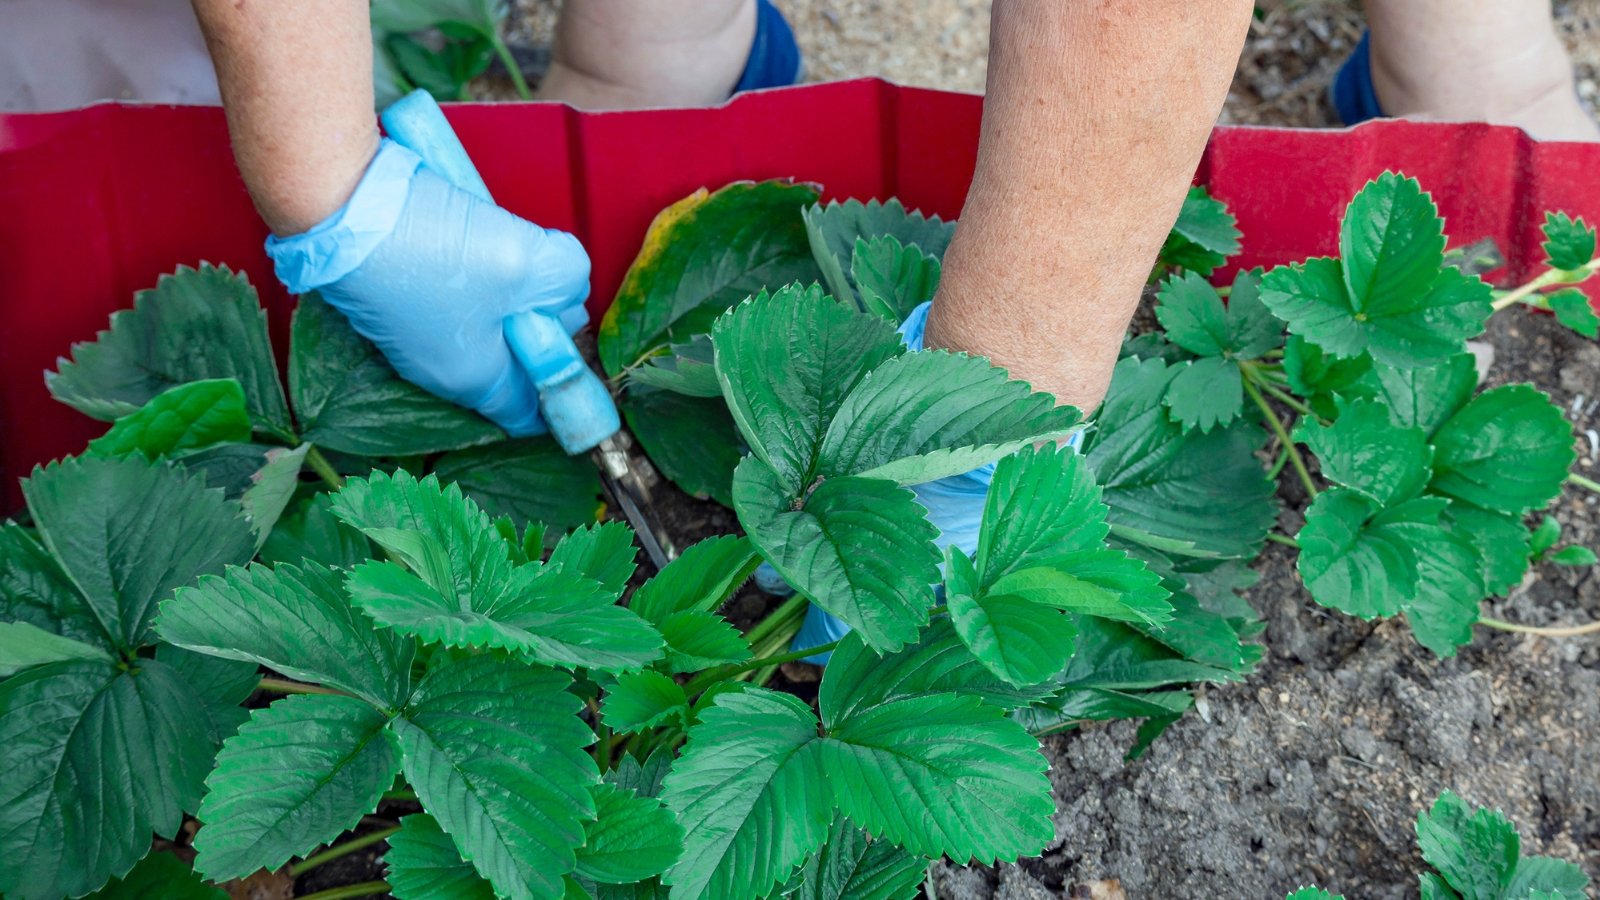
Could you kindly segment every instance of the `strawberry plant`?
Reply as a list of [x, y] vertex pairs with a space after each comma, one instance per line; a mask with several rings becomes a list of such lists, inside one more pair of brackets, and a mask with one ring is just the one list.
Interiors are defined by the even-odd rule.
[[[1419, 814], [1415, 827], [1422, 857], [1433, 869], [1418, 876], [1422, 900], [1580, 900], [1587, 896], [1588, 877], [1574, 864], [1552, 857], [1523, 855], [1515, 826], [1502, 813], [1483, 808], [1473, 809], [1448, 790], [1437, 799], [1432, 808]], [[1342, 900], [1342, 895], [1335, 895], [1314, 886], [1293, 891], [1285, 900]]]

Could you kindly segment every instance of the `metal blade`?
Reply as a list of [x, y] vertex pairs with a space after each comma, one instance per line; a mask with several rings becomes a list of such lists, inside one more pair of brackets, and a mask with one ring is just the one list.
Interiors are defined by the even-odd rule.
[[592, 454], [600, 472], [603, 484], [636, 533], [639, 541], [658, 570], [666, 566], [678, 554], [675, 547], [653, 514], [652, 500], [648, 484], [636, 467], [643, 464], [631, 458], [624, 443], [615, 436], [601, 443]]

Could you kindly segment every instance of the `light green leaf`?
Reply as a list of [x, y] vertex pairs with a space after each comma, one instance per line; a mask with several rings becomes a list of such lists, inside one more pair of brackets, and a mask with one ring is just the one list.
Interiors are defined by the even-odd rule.
[[918, 211], [907, 211], [897, 198], [882, 202], [872, 200], [864, 204], [854, 199], [809, 206], [802, 213], [811, 250], [832, 295], [853, 304], [861, 302], [861, 296], [850, 273], [857, 239], [891, 236], [905, 246], [914, 246], [935, 259], [941, 260], [954, 232], [955, 223], [942, 221], [938, 216], [926, 217]]
[[1301, 887], [1287, 896], [1285, 900], [1344, 900], [1343, 895], [1335, 895], [1316, 887]]
[[357, 530], [341, 522], [331, 511], [332, 495], [320, 492], [295, 510], [281, 517], [258, 554], [259, 560], [269, 564], [315, 562], [328, 567], [348, 569], [372, 558], [373, 550], [369, 541]]
[[69, 660], [91, 660], [109, 663], [113, 661], [104, 648], [59, 635], [22, 621], [0, 621], [0, 678], [8, 677], [26, 668], [47, 663]]
[[1600, 338], [1600, 316], [1596, 312], [1593, 304], [1586, 294], [1574, 288], [1569, 288], [1548, 295], [1546, 301], [1560, 323], [1575, 332], [1591, 339]]
[[374, 28], [385, 31], [414, 32], [431, 28], [442, 22], [462, 22], [493, 29], [503, 14], [503, 4], [494, 0], [374, 0], [371, 9], [371, 20]]
[[697, 610], [688, 610], [667, 615], [658, 627], [667, 648], [666, 659], [668, 670], [674, 673], [696, 671], [720, 664], [745, 662], [751, 658], [751, 648], [741, 633], [720, 616]]
[[986, 589], [1009, 572], [1048, 565], [1058, 556], [1102, 547], [1109, 529], [1105, 522], [1107, 510], [1101, 499], [1101, 493], [1085, 460], [1068, 447], [1027, 448], [997, 463], [986, 498], [976, 555], [980, 586]]
[[1122, 621], [1160, 625], [1170, 620], [1172, 608], [1166, 600], [1168, 592], [1160, 586], [1160, 579], [1140, 561], [1116, 550], [1103, 548], [1058, 556], [1055, 566], [1018, 570], [999, 578], [986, 592], [997, 596], [1010, 596], [1069, 612]]
[[266, 452], [264, 465], [251, 476], [251, 484], [240, 497], [239, 501], [256, 535], [257, 551], [266, 542], [287, 505], [294, 497], [303, 463], [313, 445], [305, 443], [294, 449], [274, 448]]
[[113, 879], [102, 888], [88, 895], [84, 900], [149, 900], [155, 896], [164, 900], [227, 900], [228, 895], [220, 889], [207, 884], [186, 864], [169, 852], [152, 852], [123, 877]]
[[162, 605], [158, 631], [164, 640], [199, 653], [262, 664], [291, 677], [344, 690], [382, 707], [398, 708], [409, 694], [412, 642], [386, 629], [378, 629], [351, 604], [343, 589], [344, 574], [307, 560], [301, 567], [283, 563], [272, 570], [259, 565], [229, 570], [225, 576], [203, 578], [193, 587], [183, 589]]
[[1528, 385], [1505, 385], [1482, 392], [1442, 425], [1432, 438], [1436, 452], [1431, 490], [1483, 508], [1517, 515], [1543, 506], [1560, 493], [1564, 479], [1576, 458], [1572, 425], [1545, 394]]
[[596, 468], [583, 456], [568, 456], [549, 436], [499, 442], [449, 453], [439, 458], [432, 469], [441, 482], [458, 484], [465, 496], [479, 505], [489, 516], [508, 516], [521, 528], [538, 521], [559, 532], [594, 522], [600, 504], [601, 488]]
[[1417, 181], [1388, 171], [1364, 187], [1351, 202], [1342, 220], [1340, 240], [1344, 279], [1355, 311], [1362, 311], [1385, 305], [1399, 297], [1425, 293], [1442, 265], [1444, 246], [1443, 223], [1433, 202]]
[[825, 844], [809, 857], [790, 886], [793, 892], [786, 895], [793, 900], [908, 900], [916, 895], [924, 879], [929, 861], [913, 855], [885, 840], [873, 841], [846, 817], [840, 816], [832, 823]]
[[1466, 542], [1472, 549], [1476, 559], [1479, 579], [1490, 595], [1504, 595], [1520, 582], [1530, 563], [1530, 533], [1520, 518], [1492, 512], [1460, 503], [1452, 503], [1441, 516], [1441, 523], [1456, 539]]
[[632, 529], [622, 522], [612, 521], [585, 526], [563, 536], [554, 547], [548, 560], [549, 566], [598, 582], [615, 596], [620, 596], [636, 568], [635, 558], [637, 553]]
[[1032, 443], [1065, 435], [1082, 419], [1076, 408], [1056, 406], [1051, 396], [1033, 391], [981, 358], [940, 351], [926, 351], [889, 358], [859, 379], [827, 425], [817, 457], [816, 472], [825, 479], [851, 475], [889, 479], [902, 484], [919, 484], [964, 472], [996, 460]]
[[692, 545], [640, 588], [630, 601], [630, 609], [654, 624], [660, 625], [672, 613], [693, 610], [708, 612], [716, 610], [752, 573], [759, 560], [748, 539], [741, 536], [723, 535], [704, 540]]
[[375, 810], [383, 792], [393, 784], [400, 765], [393, 737], [386, 729], [388, 716], [354, 697], [306, 694], [286, 697], [258, 711], [224, 744], [207, 783], [208, 791], [198, 813], [203, 826], [195, 837], [196, 867], [214, 882], [243, 877], [259, 869], [275, 870], [292, 857], [303, 856], [358, 824], [362, 816]]
[[643, 364], [626, 371], [627, 385], [657, 388], [692, 397], [718, 398], [722, 396], [714, 365], [714, 348], [707, 333], [699, 333], [684, 342], [674, 344], [664, 352], [651, 357]]
[[400, 831], [388, 838], [389, 849], [384, 858], [390, 890], [398, 900], [496, 900], [494, 889], [471, 864], [463, 860], [451, 837], [444, 832], [433, 817], [424, 813], [414, 813], [401, 819]]
[[1397, 614], [1416, 597], [1418, 583], [1417, 547], [1445, 536], [1436, 523], [1444, 502], [1436, 498], [1420, 498], [1386, 510], [1370, 498], [1347, 488], [1335, 488], [1321, 493], [1306, 512], [1306, 521], [1297, 538], [1301, 548], [1296, 567], [1317, 603], [1366, 619]]
[[224, 565], [248, 562], [254, 551], [255, 539], [239, 508], [180, 469], [131, 457], [119, 460], [69, 459], [36, 470], [21, 484], [43, 543], [82, 595], [97, 621], [118, 648], [128, 652], [146, 643], [157, 603], [198, 576], [222, 571]]
[[1418, 585], [1415, 598], [1406, 608], [1405, 615], [1419, 643], [1440, 657], [1454, 657], [1457, 647], [1472, 642], [1473, 626], [1479, 619], [1479, 603], [1487, 594], [1480, 575], [1477, 556], [1466, 542], [1448, 534], [1439, 535], [1415, 548], [1418, 562]]
[[1582, 567], [1596, 565], [1597, 557], [1594, 551], [1586, 547], [1578, 545], [1569, 545], [1552, 554], [1547, 557], [1549, 561], [1557, 565]]
[[730, 410], [753, 454], [777, 472], [790, 490], [798, 492], [813, 475], [825, 433], [854, 387], [871, 371], [904, 349], [890, 322], [851, 310], [826, 296], [816, 284], [806, 289], [792, 284], [769, 296], [764, 291], [719, 319], [712, 331], [718, 372]]
[[1215, 288], [1201, 275], [1191, 271], [1168, 279], [1163, 283], [1155, 313], [1170, 340], [1197, 356], [1254, 359], [1284, 343], [1283, 326], [1260, 301], [1260, 275], [1252, 270], [1237, 274], [1226, 307]]
[[598, 354], [607, 374], [614, 377], [647, 353], [710, 331], [712, 321], [725, 310], [770, 286], [817, 281], [820, 274], [812, 257], [800, 211], [818, 198], [816, 186], [775, 180], [759, 182], [735, 182], [712, 193], [702, 189], [663, 210], [650, 225], [641, 248], [598, 329]]
[[815, 744], [819, 741], [817, 720], [808, 707], [795, 697], [758, 688], [725, 694], [701, 714], [701, 723], [690, 730], [688, 743], [665, 783], [662, 800], [685, 826], [682, 857], [664, 877], [675, 899], [764, 897], [824, 841], [833, 815], [832, 774], [820, 769]]
[[583, 750], [595, 737], [577, 716], [582, 700], [566, 690], [571, 680], [563, 674], [486, 654], [453, 661], [434, 669], [421, 684], [402, 717], [390, 723], [402, 749], [404, 773], [425, 808], [453, 838], [458, 849], [504, 898], [555, 898], [562, 895], [561, 875], [576, 866], [575, 849], [583, 842], [583, 822], [594, 817], [594, 804], [588, 789], [599, 781], [593, 761]]
[[1584, 900], [1590, 881], [1587, 875], [1579, 867], [1568, 861], [1546, 856], [1521, 856], [1504, 891], [1505, 898], [1526, 897], [1530, 900], [1540, 900], [1541, 894], [1549, 900]]
[[1364, 353], [1352, 359], [1340, 359], [1325, 353], [1315, 344], [1298, 335], [1291, 335], [1286, 343], [1283, 366], [1291, 391], [1307, 400], [1317, 414], [1330, 419], [1337, 415], [1334, 394], [1350, 399], [1372, 396], [1373, 391], [1365, 377], [1375, 365], [1370, 355]]
[[602, 883], [625, 884], [656, 876], [667, 870], [679, 858], [685, 832], [671, 813], [658, 799], [638, 796], [633, 792], [606, 783], [591, 788], [596, 808], [596, 820], [585, 825], [585, 844], [578, 850], [575, 877]]
[[1437, 875], [1430, 872], [1419, 874], [1418, 878], [1421, 900], [1462, 900], [1461, 896], [1452, 889]]
[[47, 385], [55, 398], [92, 417], [106, 421], [132, 413], [169, 388], [195, 381], [232, 378], [242, 386], [254, 427], [282, 438], [292, 438], [289, 413], [268, 337], [265, 313], [244, 274], [203, 263], [198, 269], [183, 267], [159, 279], [155, 288], [136, 293], [133, 309], [113, 313], [109, 330], [100, 332], [94, 342], [73, 345], [72, 360], [46, 376]]
[[1190, 189], [1174, 225], [1160, 253], [1160, 259], [1163, 263], [1206, 275], [1224, 263], [1227, 257], [1238, 253], [1241, 234], [1236, 225], [1236, 220], [1221, 201], [1211, 198], [1205, 187], [1197, 186]]
[[1468, 898], [1500, 898], [1515, 869], [1520, 855], [1520, 842], [1514, 827], [1502, 814], [1485, 809], [1470, 810], [1460, 798], [1450, 791], [1444, 791], [1430, 810], [1418, 815], [1416, 831], [1423, 859], [1435, 868], [1450, 886]]
[[910, 491], [881, 479], [842, 477], [825, 479], [805, 498], [802, 508], [796, 511], [779, 475], [752, 456], [740, 464], [734, 478], [735, 508], [753, 543], [795, 589], [860, 632], [873, 649], [889, 652], [915, 639], [933, 604], [932, 584], [937, 581], [939, 556], [933, 542], [937, 532]]
[[685, 722], [688, 710], [688, 700], [681, 685], [665, 674], [653, 670], [623, 674], [607, 690], [601, 706], [601, 711], [606, 725], [615, 732], [634, 732], [657, 726], [676, 716]]
[[1596, 230], [1588, 226], [1581, 216], [1575, 219], [1564, 212], [1548, 211], [1542, 229], [1545, 240], [1543, 247], [1552, 268], [1567, 271], [1582, 269], [1596, 256]]
[[1383, 506], [1391, 506], [1417, 496], [1426, 485], [1432, 473], [1433, 452], [1422, 428], [1397, 426], [1391, 420], [1391, 410], [1379, 401], [1358, 400], [1342, 407], [1334, 424], [1325, 426], [1310, 417], [1302, 419], [1294, 434], [1295, 439], [1306, 444], [1317, 456], [1325, 476], [1333, 482], [1366, 494]]
[[301, 296], [292, 321], [289, 366], [290, 392], [303, 439], [325, 449], [360, 455], [393, 456], [439, 452], [493, 442], [505, 436], [497, 427], [473, 411], [440, 398], [398, 376], [375, 345], [356, 333], [344, 316], [314, 294]]
[[868, 239], [858, 237], [855, 242], [851, 263], [850, 276], [857, 288], [863, 309], [897, 324], [901, 322], [919, 305], [932, 299], [940, 282], [941, 266], [939, 258], [925, 253], [915, 245], [906, 246], [891, 233]]
[[80, 896], [105, 884], [110, 877], [125, 873], [150, 851], [151, 833], [174, 838], [186, 808], [192, 809], [216, 748], [208, 729], [188, 727], [194, 720], [196, 689], [158, 659], [143, 659], [135, 670], [123, 671], [106, 661], [74, 660], [36, 666], [0, 683], [0, 745], [7, 748], [8, 771], [0, 783], [0, 857], [8, 861], [0, 870], [0, 891], [18, 900], [43, 897]]
[[15, 522], [0, 522], [0, 620], [28, 623], [52, 634], [100, 646], [114, 647], [89, 608], [87, 603], [50, 553], [38, 543], [30, 531]]
[[1185, 431], [1196, 430], [1207, 432], [1219, 425], [1227, 425], [1239, 416], [1243, 408], [1243, 380], [1238, 364], [1232, 360], [1220, 357], [1207, 357], [1185, 362], [1178, 366], [1164, 399], [1174, 419], [1182, 425]]
[[956, 632], [979, 660], [994, 673], [1013, 685], [1024, 686], [1042, 683], [1061, 670], [1073, 652], [1076, 631], [1069, 617], [1060, 610], [1020, 596], [991, 592], [975, 597], [965, 593], [947, 593], [946, 602]]
[[87, 453], [95, 456], [118, 457], [138, 452], [151, 459], [201, 448], [220, 443], [249, 441], [251, 426], [244, 393], [237, 380], [227, 378], [191, 382], [172, 387], [155, 396], [137, 410], [118, 418], [109, 431], [89, 443]]
[[1439, 427], [1472, 399], [1478, 380], [1474, 357], [1469, 353], [1457, 354], [1434, 366], [1404, 369], [1377, 363], [1363, 380], [1373, 388], [1372, 397], [1387, 405], [1394, 423], [1403, 428], [1420, 427], [1430, 439]]

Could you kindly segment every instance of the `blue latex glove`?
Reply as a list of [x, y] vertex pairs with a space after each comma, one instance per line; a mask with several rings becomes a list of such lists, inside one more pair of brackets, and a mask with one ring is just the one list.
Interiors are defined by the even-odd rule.
[[266, 247], [280, 279], [295, 294], [315, 291], [348, 318], [358, 332], [375, 343], [402, 377], [443, 398], [476, 410], [514, 436], [541, 434], [547, 430], [539, 414], [537, 392], [528, 375], [515, 360], [503, 326], [508, 316], [532, 310], [553, 318], [570, 335], [589, 321], [583, 304], [588, 295], [589, 259], [577, 239], [568, 233], [540, 228], [450, 183], [423, 165], [417, 154], [385, 138], [348, 203], [310, 230], [287, 238], [269, 237]]
[[[968, 472], [911, 487], [918, 501], [927, 511], [929, 520], [940, 530], [935, 542], [942, 552], [946, 546], [954, 545], [970, 556], [976, 553], [982, 515], [995, 466], [992, 462]], [[833, 642], [850, 632], [850, 627], [819, 607], [812, 604], [808, 609], [801, 628], [791, 645], [792, 649], [800, 650]], [[900, 326], [899, 333], [910, 351], [921, 351], [924, 347], [924, 334], [931, 300], [918, 306]], [[825, 665], [831, 652], [804, 658], [806, 662]], [[1077, 431], [1067, 443], [1077, 448], [1082, 433]]]

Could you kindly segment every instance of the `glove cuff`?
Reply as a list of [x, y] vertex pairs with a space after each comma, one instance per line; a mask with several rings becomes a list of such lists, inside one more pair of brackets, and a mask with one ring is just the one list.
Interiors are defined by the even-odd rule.
[[416, 154], [389, 139], [384, 139], [347, 203], [306, 232], [286, 237], [269, 236], [264, 247], [273, 261], [276, 274], [292, 294], [302, 294], [334, 283], [358, 268], [394, 229], [409, 196], [410, 181], [423, 160]]

